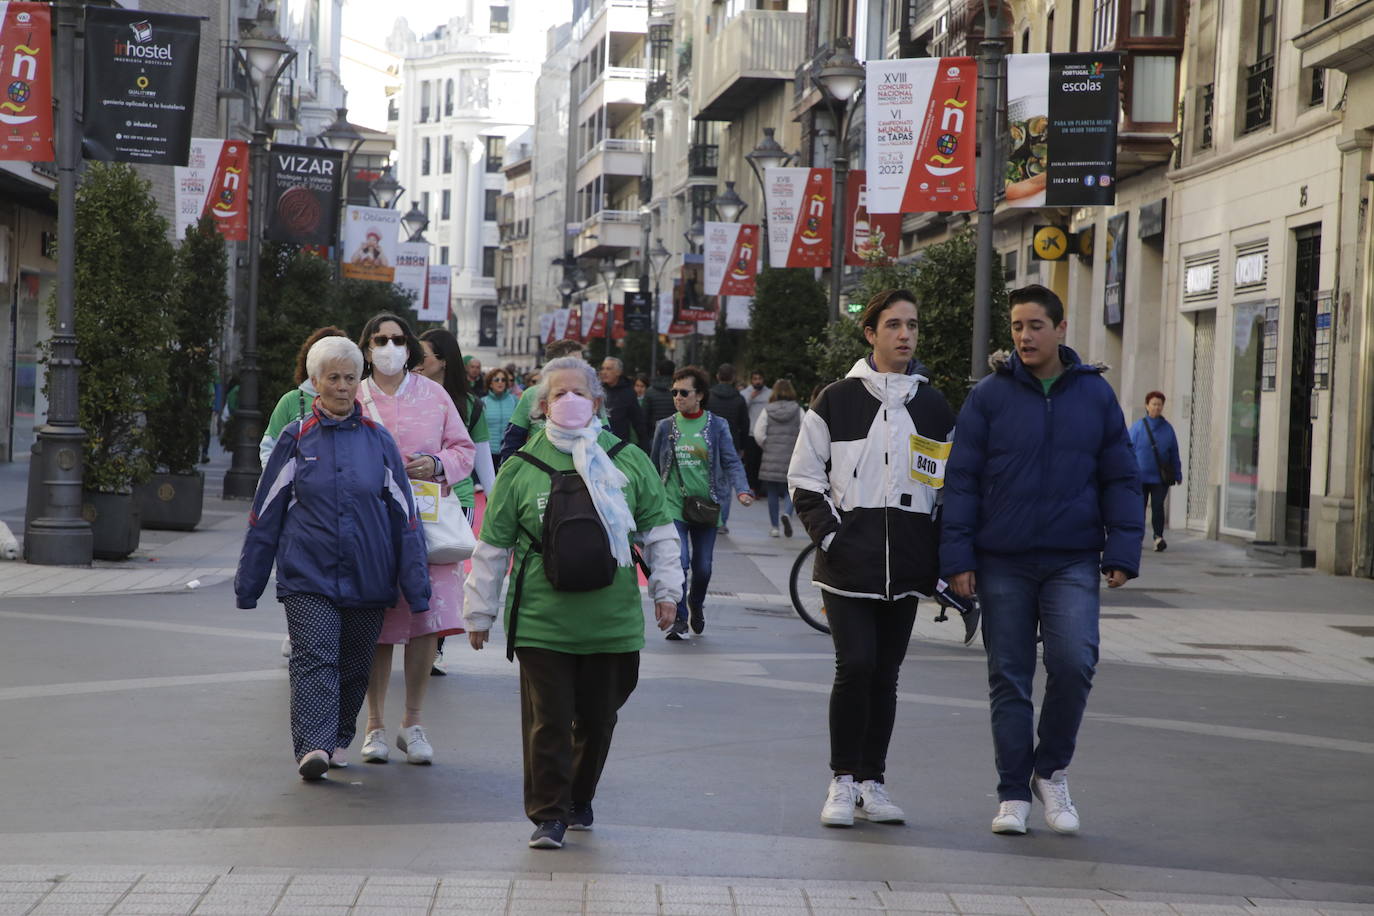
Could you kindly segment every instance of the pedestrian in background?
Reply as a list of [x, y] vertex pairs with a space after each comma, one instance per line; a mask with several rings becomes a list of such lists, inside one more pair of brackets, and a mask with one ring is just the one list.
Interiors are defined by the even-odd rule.
[[1131, 426], [1129, 433], [1142, 486], [1145, 509], [1150, 510], [1154, 550], [1159, 553], [1168, 547], [1164, 538], [1165, 506], [1170, 487], [1182, 481], [1181, 462], [1176, 434], [1170, 423], [1162, 416], [1166, 399], [1162, 392], [1150, 391], [1145, 398], [1146, 414]]
[[813, 576], [825, 595], [825, 607], [837, 658], [829, 709], [831, 781], [820, 819], [828, 827], [851, 827], [856, 816], [879, 823], [901, 823], [905, 812], [891, 800], [886, 784], [886, 757], [895, 720], [899, 671], [906, 654], [920, 596], [934, 594], [938, 577], [938, 536], [936, 521], [954, 416], [943, 395], [933, 387], [917, 357], [918, 315], [916, 296], [905, 290], [883, 290], [870, 299], [859, 321], [872, 353], [856, 363], [845, 378], [826, 387], [806, 414], [787, 474], [798, 514], [817, 549]]
[[752, 428], [752, 438], [761, 448], [759, 477], [767, 495], [771, 537], [779, 537], [779, 523], [786, 537], [791, 538], [793, 534], [791, 515], [793, 508], [787, 485], [789, 466], [801, 428], [802, 410], [796, 399], [795, 388], [787, 378], [777, 380], [773, 388], [770, 401], [760, 413]]
[[632, 385], [624, 373], [624, 364], [619, 358], [608, 356], [602, 361], [598, 375], [604, 391], [603, 406], [608, 419], [608, 429], [622, 440], [638, 444], [646, 451], [649, 437], [647, 420], [642, 413]]
[[307, 373], [318, 393], [307, 418], [287, 423], [277, 440], [259, 482], [235, 579], [236, 607], [254, 609], [275, 564], [277, 598], [284, 606], [292, 647], [289, 665], [291, 734], [299, 775], [311, 781], [323, 777], [330, 766], [346, 766], [345, 753], [353, 738], [386, 608], [398, 605], [398, 588], [410, 614], [426, 614], [430, 596], [424, 540], [406, 479], [408, 468], [389, 432], [364, 419], [355, 397], [364, 366], [360, 349], [344, 337], [326, 336], [311, 347], [306, 357]]
[[650, 381], [647, 375], [643, 373], [637, 373], [633, 382], [634, 392], [642, 414], [645, 418], [646, 426], [648, 421], [647, 392], [650, 385]]
[[658, 423], [649, 455], [658, 471], [680, 539], [680, 558], [685, 585], [677, 606], [676, 619], [665, 638], [675, 641], [685, 640], [689, 629], [698, 636], [705, 630], [704, 604], [712, 572], [713, 553], [718, 529], [723, 523], [719, 506], [737, 489], [739, 502], [747, 507], [753, 500], [726, 421], [705, 408], [709, 378], [702, 368], [690, 365], [674, 372], [671, 392], [678, 411]]
[[[709, 399], [712, 412], [726, 420], [736, 452], [741, 455], [749, 432], [748, 409], [744, 399], [734, 384], [735, 370], [732, 364], [723, 363], [718, 366], [716, 377], [717, 381], [710, 389]], [[730, 493], [721, 502], [722, 525], [719, 533], [727, 535], [731, 504]], [[748, 491], [753, 494], [753, 488], [751, 484]]]
[[[1143, 525], [1139, 479], [1120, 406], [1099, 365], [1087, 365], [1063, 343], [1067, 330], [1062, 300], [1045, 286], [1031, 285], [1009, 293], [1012, 354], [994, 357], [993, 371], [973, 388], [961, 409], [947, 472], [940, 552], [943, 575], [957, 595], [981, 599], [983, 638], [987, 656], [999, 807], [990, 827], [994, 833], [1024, 835], [1033, 794], [1043, 802], [1046, 825], [1057, 833], [1076, 834], [1081, 823], [1066, 778], [1099, 657], [1099, 573], [1113, 589], [1138, 575]], [[1042, 640], [1046, 682], [1037, 729], [1032, 698], [1038, 642]]]
[[[771, 399], [772, 389], [766, 385], [764, 373], [756, 369], [750, 374], [750, 385], [742, 391], [748, 410], [748, 428], [751, 432], [754, 425]], [[747, 477], [757, 498], [763, 493], [759, 472], [762, 456], [761, 448], [749, 432], [746, 436], [743, 455]]]
[[[520, 396], [514, 385], [515, 374], [508, 368], [491, 370], [486, 377], [487, 394], [483, 398], [490, 441], [497, 443], [498, 451]], [[495, 464], [499, 469], [499, 460]]]
[[463, 365], [465, 369], [468, 381], [468, 390], [480, 398], [485, 395], [483, 367], [481, 361], [473, 356], [463, 357]]
[[[421, 364], [425, 352], [405, 320], [383, 312], [366, 322], [359, 345], [365, 354], [364, 376], [358, 390], [365, 417], [390, 431], [404, 458], [408, 478], [441, 483], [445, 496], [473, 472], [476, 449], [449, 394], [441, 385], [411, 370]], [[404, 646], [405, 702], [396, 744], [411, 764], [430, 764], [434, 751], [421, 722], [423, 702], [434, 661], [438, 638], [463, 632], [461, 616], [463, 579], [462, 563], [428, 566], [431, 596], [426, 613], [414, 613], [403, 599], [387, 609], [369, 679], [367, 729], [361, 757], [368, 762], [385, 763], [391, 754], [384, 725], [384, 710], [395, 646]]]
[[[536, 826], [528, 844], [535, 849], [561, 848], [566, 830], [591, 830], [595, 794], [608, 754], [619, 711], [638, 683], [639, 653], [644, 645], [644, 618], [630, 544], [638, 531], [652, 570], [648, 583], [660, 629], [671, 625], [680, 593], [675, 565], [677, 535], [666, 509], [663, 490], [645, 454], [602, 429], [596, 419], [602, 393], [595, 371], [579, 357], [563, 357], [547, 363], [533, 414], [549, 420], [501, 470], [475, 554], [464, 613], [473, 649], [483, 648], [501, 604], [502, 585], [508, 570], [516, 570], [504, 605], [509, 654], [519, 659], [525, 813]], [[551, 474], [576, 477], [606, 538], [596, 548], [584, 534], [575, 544], [553, 543], [549, 513], [571, 505], [571, 500], [551, 496]], [[551, 580], [570, 563], [592, 568], [600, 559], [606, 585], [576, 591], [556, 588]]]
[[647, 408], [647, 421], [650, 429], [655, 430], [663, 419], [673, 415], [676, 409], [670, 391], [676, 364], [666, 359], [660, 361], [655, 368], [657, 374], [651, 381], [645, 395]]

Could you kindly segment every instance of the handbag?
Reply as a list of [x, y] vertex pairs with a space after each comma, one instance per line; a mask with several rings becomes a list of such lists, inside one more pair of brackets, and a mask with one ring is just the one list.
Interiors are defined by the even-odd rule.
[[1142, 421], [1149, 437], [1152, 451], [1162, 482], [1168, 486], [1173, 486], [1176, 482], [1162, 460], [1157, 449], [1156, 441], [1152, 430], [1148, 421], [1148, 417], [1142, 419]]
[[[423, 527], [427, 550], [427, 562], [432, 565], [448, 565], [468, 559], [476, 549], [476, 538], [459, 499], [451, 492], [445, 496], [438, 482], [409, 479], [417, 514]], [[370, 379], [362, 382], [363, 402], [371, 419], [379, 425], [384, 426], [373, 402]]]
[[719, 504], [709, 499], [687, 494], [678, 464], [676, 448], [670, 444], [674, 471], [678, 479], [678, 485], [682, 498], [683, 521], [692, 525], [715, 527], [719, 525], [721, 509]]

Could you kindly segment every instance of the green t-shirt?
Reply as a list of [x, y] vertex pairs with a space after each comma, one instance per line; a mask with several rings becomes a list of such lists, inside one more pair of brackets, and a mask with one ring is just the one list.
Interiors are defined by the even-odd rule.
[[283, 394], [270, 414], [266, 428], [265, 434], [275, 440], [279, 436], [286, 425], [311, 413], [314, 396], [306, 394], [301, 388], [297, 387]]
[[530, 411], [537, 401], [536, 391], [538, 386], [532, 386], [523, 392], [511, 416], [510, 424], [526, 429], [531, 429]]
[[[635, 566], [619, 568], [614, 583], [603, 589], [585, 592], [556, 592], [544, 574], [541, 556], [532, 553], [525, 575], [516, 636], [516, 647], [534, 647], [574, 654], [620, 653], [643, 649], [645, 621]], [[525, 532], [542, 538], [543, 513], [550, 489], [550, 478], [543, 470], [514, 457], [502, 464], [483, 521], [480, 540], [497, 547], [515, 549], [512, 576], [517, 574], [531, 543]], [[613, 461], [629, 480], [623, 493], [641, 533], [669, 522], [661, 481], [643, 450], [624, 447]], [[540, 430], [533, 434], [523, 449], [556, 470], [572, 470], [573, 458], [555, 448]], [[604, 430], [597, 441], [607, 451], [621, 441]], [[505, 625], [509, 633], [510, 605], [516, 588], [513, 581], [507, 591]]]
[[[461, 505], [466, 508], [475, 507], [475, 473], [452, 485], [452, 492], [458, 496]], [[475, 424], [468, 428], [469, 435], [474, 443], [485, 443], [491, 441], [484, 411]], [[477, 397], [469, 392], [467, 409], [460, 409], [459, 413], [465, 424], [472, 413]]]
[[1047, 379], [1040, 379], [1045, 396], [1048, 397], [1048, 396], [1053, 385], [1059, 376], [1055, 376]]
[[674, 414], [673, 419], [680, 433], [676, 446], [676, 468], [670, 470], [665, 486], [668, 510], [675, 520], [683, 521], [683, 493], [710, 500], [709, 454], [704, 434], [709, 416], [704, 410], [701, 415], [694, 419], [685, 418], [681, 413]]

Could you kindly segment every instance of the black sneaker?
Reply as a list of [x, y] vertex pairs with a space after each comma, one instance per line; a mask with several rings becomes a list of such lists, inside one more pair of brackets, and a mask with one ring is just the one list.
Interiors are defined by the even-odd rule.
[[592, 830], [594, 816], [591, 803], [572, 802], [570, 810], [568, 829], [576, 831]]
[[685, 639], [688, 631], [687, 621], [678, 618], [664, 638], [671, 641], [681, 641]]
[[558, 849], [562, 847], [564, 836], [567, 826], [562, 820], [551, 820], [539, 823], [536, 829], [531, 836], [528, 844], [530, 848], [541, 849]]
[[705, 625], [703, 609], [690, 609], [690, 627], [693, 633], [700, 635], [704, 630]]
[[1154, 550], [1157, 552], [1162, 552], [1167, 549], [1167, 543], [1163, 537], [1156, 537], [1154, 544]]
[[785, 537], [789, 538], [793, 537], [793, 528], [790, 516], [785, 514], [781, 516], [781, 526]]

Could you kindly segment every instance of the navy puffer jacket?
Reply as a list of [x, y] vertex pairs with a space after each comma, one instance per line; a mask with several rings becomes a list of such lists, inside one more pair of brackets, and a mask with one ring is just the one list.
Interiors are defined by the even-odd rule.
[[1017, 554], [1034, 550], [1101, 551], [1101, 569], [1120, 569], [1132, 577], [1138, 576], [1143, 526], [1141, 487], [1121, 408], [1100, 367], [1083, 364], [1074, 350], [1061, 346], [1058, 353], [1066, 369], [1045, 395], [1041, 382], [1022, 365], [1017, 354], [995, 363], [995, 371], [973, 387], [958, 416], [953, 449], [946, 471], [940, 552], [943, 577], [977, 569], [976, 553]]

